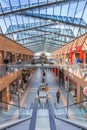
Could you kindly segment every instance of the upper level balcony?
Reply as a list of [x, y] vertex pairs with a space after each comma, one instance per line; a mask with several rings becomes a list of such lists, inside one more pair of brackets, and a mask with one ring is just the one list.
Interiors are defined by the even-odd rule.
[[11, 63], [4, 65], [0, 65], [0, 77], [2, 77], [9, 73], [13, 72], [17, 70], [23, 69], [25, 66], [25, 65], [30, 63], [30, 61], [21, 61], [23, 62], [13, 63], [11, 65]]
[[61, 69], [63, 69], [69, 72], [70, 73], [71, 73], [81, 79], [84, 79], [84, 81], [87, 81], [87, 64], [82, 63], [78, 63], [74, 62], [73, 64], [68, 63], [70, 62], [65, 62], [55, 61], [55, 65], [59, 67]]

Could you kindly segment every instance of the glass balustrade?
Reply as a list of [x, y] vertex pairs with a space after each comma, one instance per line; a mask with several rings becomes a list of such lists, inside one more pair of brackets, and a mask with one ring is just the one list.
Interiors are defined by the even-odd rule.
[[[78, 122], [84, 124], [82, 123], [86, 124], [87, 122], [87, 110], [84, 106], [84, 104], [87, 105], [87, 100], [79, 103], [78, 103], [70, 105], [68, 107], [68, 113], [67, 112], [67, 106], [65, 107], [63, 107], [59, 108], [55, 107], [55, 115], [58, 117], [65, 119], [68, 117], [70, 119], [70, 120], [74, 120]], [[69, 115], [67, 117], [67, 114]]]
[[22, 107], [15, 105], [7, 103], [1, 102], [0, 103], [0, 124], [3, 124], [8, 122], [13, 121], [17, 119], [22, 119], [23, 118], [30, 117], [31, 109], [23, 107]]

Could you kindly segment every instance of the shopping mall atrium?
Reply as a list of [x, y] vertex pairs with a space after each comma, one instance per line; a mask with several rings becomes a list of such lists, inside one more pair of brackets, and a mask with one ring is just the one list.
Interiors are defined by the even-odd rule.
[[87, 130], [87, 0], [0, 0], [0, 130]]

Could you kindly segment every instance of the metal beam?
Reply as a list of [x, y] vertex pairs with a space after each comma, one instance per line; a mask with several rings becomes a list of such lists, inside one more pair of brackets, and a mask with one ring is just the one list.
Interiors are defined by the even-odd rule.
[[87, 29], [87, 27], [82, 25], [77, 24], [68, 22], [69, 21], [56, 20], [52, 18], [45, 17], [41, 16], [36, 16], [33, 14], [19, 14], [24, 16], [27, 17], [31, 17], [40, 19], [45, 20], [50, 20], [55, 23], [58, 24], [56, 22], [62, 23], [68, 25], [69, 25], [76, 27], [74, 26], [79, 27], [86, 29]]
[[[31, 45], [27, 44], [26, 47], [31, 47], [32, 46], [33, 47], [37, 45], [40, 45], [41, 43], [42, 46], [46, 44], [42, 42], [39, 43], [33, 44]], [[60, 46], [61, 47], [63, 45], [59, 44], [55, 44], [48, 42], [50, 43], [45, 45], [50, 46], [52, 45], [52, 47], [56, 47]]]
[[[43, 34], [30, 37], [22, 38], [15, 41], [18, 41], [25, 40], [34, 38], [39, 37], [39, 39], [44, 37], [41, 36], [49, 35], [51, 34], [45, 33]], [[34, 42], [33, 40], [32, 42]], [[36, 40], [36, 39], [35, 38], [35, 40]]]
[[70, 38], [76, 38], [73, 36], [62, 34], [55, 32], [45, 30], [41, 29], [35, 29], [38, 31], [48, 32], [54, 34], [61, 36], [67, 37], [66, 36]]
[[[45, 20], [50, 20], [55, 23], [56, 22], [62, 23], [68, 25], [74, 26], [75, 28], [75, 26], [78, 27], [82, 28], [87, 29], [87, 27], [86, 26], [78, 25], [80, 24], [71, 23], [67, 21], [61, 21], [63, 20], [59, 21], [61, 20], [57, 20], [50, 18], [39, 16], [35, 16], [34, 14], [32, 15], [31, 16], [32, 17], [37, 18]], [[31, 15], [27, 16], [29, 17], [29, 16]]]
[[51, 35], [49, 34], [48, 34], [44, 33], [46, 34], [36, 35], [38, 36], [29, 37], [17, 40], [15, 41], [20, 41], [26, 39], [27, 40], [28, 39], [37, 38], [35, 37], [40, 37], [40, 38], [45, 35]]
[[40, 43], [37, 43], [30, 45], [29, 44], [27, 45], [31, 47], [32, 46], [42, 45], [42, 47], [44, 43], [42, 42], [38, 42]]
[[39, 51], [37, 50], [42, 51], [44, 50], [44, 46], [42, 47], [41, 45], [38, 49], [38, 46], [32, 49], [33, 48], [31, 48], [35, 53], [35, 51], [37, 52]]
[[[31, 38], [40, 37], [41, 39], [44, 39], [44, 40], [39, 40], [39, 39], [35, 41], [32, 41], [32, 42], [28, 42], [30, 45], [31, 43], [35, 43], [35, 42], [43, 41], [46, 42], [46, 39], [51, 39], [52, 41], [63, 42], [63, 43], [68, 43], [58, 39], [50, 38], [50, 37], [43, 37], [44, 35], [47, 35], [47, 34], [42, 34], [42, 35], [34, 36], [34, 37], [27, 37], [27, 38], [23, 38], [24, 39], [16, 40], [18, 42], [18, 41], [27, 40], [27, 39], [31, 39]], [[50, 35], [49, 33], [48, 35]], [[41, 37], [40, 36], [41, 36]]]
[[5, 32], [5, 36], [6, 35], [18, 33], [24, 31], [32, 30], [32, 29], [36, 30], [38, 28], [46, 26], [51, 26], [55, 24], [56, 23], [51, 23], [49, 24], [45, 25], [47, 24], [45, 24], [41, 26], [37, 26], [32, 28], [28, 28], [20, 30], [19, 30], [9, 33], [6, 34]]
[[[42, 8], [50, 6], [57, 5], [57, 6], [63, 4], [65, 4], [71, 2], [72, 3], [73, 2], [74, 3], [78, 1], [78, 0], [60, 0], [62, 1], [57, 1], [45, 3], [41, 5], [42, 4], [34, 6], [29, 6], [25, 8], [20, 8], [22, 9], [18, 8], [20, 9], [10, 11], [4, 12], [4, 16], [7, 15], [5, 16], [19, 12], [28, 11], [26, 10], [31, 10], [39, 8]], [[3, 16], [3, 13], [1, 13], [0, 16]], [[87, 1], [85, 0], [79, 0], [81, 1]]]
[[28, 45], [32, 44], [33, 45], [35, 43], [40, 42], [44, 42], [44, 40], [36, 40], [38, 41], [30, 42], [25, 42], [27, 43], [22, 45], [30, 44]]
[[[61, 42], [66, 43], [67, 43], [67, 42], [57, 39], [46, 37], [42, 37], [44, 38], [51, 39], [53, 41]], [[51, 42], [51, 41], [50, 40], [50, 42]]]

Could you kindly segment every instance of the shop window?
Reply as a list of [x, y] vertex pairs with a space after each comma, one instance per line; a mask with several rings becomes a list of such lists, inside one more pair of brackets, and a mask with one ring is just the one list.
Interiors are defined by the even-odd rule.
[[11, 63], [12, 63], [12, 52], [7, 52], [6, 57], [7, 60], [8, 58], [8, 62]]
[[28, 79], [30, 75], [30, 70], [24, 69], [23, 68], [22, 75], [22, 79], [24, 82], [28, 82]]
[[69, 91], [73, 97], [76, 97], [77, 90], [76, 86], [76, 82], [75, 84], [72, 80], [69, 80]]
[[[84, 101], [83, 103], [81, 103], [81, 106], [84, 108], [85, 111], [87, 111], [87, 96], [86, 95], [84, 95], [84, 93], [83, 93], [83, 88], [80, 89], [81, 90], [81, 101]], [[85, 101], [86, 101], [86, 102]]]
[[10, 85], [10, 93], [12, 94], [16, 94], [16, 92], [18, 88], [18, 80], [17, 79], [13, 81]]

